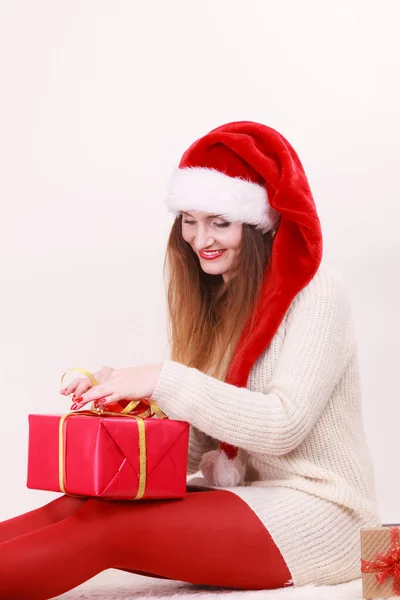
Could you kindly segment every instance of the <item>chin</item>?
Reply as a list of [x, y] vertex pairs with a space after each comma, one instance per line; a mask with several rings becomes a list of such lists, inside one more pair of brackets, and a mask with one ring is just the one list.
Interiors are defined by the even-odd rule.
[[203, 269], [203, 271], [210, 275], [221, 276], [225, 273], [223, 272], [208, 270]]

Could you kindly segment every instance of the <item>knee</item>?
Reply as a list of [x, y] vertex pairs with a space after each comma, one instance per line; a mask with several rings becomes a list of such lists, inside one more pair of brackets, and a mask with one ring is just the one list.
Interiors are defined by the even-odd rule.
[[39, 509], [40, 510], [47, 515], [50, 520], [54, 523], [69, 517], [73, 515], [77, 510], [83, 506], [87, 500], [86, 498], [77, 498], [66, 495], [64, 495], [49, 503]]
[[76, 518], [88, 522], [98, 521], [101, 522], [109, 522], [115, 510], [114, 502], [100, 498], [87, 498], [84, 504], [80, 510], [76, 512]]

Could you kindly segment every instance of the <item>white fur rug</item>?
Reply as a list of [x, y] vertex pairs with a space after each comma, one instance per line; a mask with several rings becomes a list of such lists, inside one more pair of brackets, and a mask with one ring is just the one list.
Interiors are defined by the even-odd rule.
[[[267, 591], [235, 591], [195, 586], [179, 582], [148, 578], [111, 569], [98, 575], [89, 581], [69, 592], [57, 597], [61, 600], [139, 600], [147, 598], [154, 600], [217, 600], [218, 596], [229, 596], [229, 600], [362, 600], [361, 578], [356, 580], [335, 586], [308, 586]], [[393, 596], [392, 600], [397, 600]]]

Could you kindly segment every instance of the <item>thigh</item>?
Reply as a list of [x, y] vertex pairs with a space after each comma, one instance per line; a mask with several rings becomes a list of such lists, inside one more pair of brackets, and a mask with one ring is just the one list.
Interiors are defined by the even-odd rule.
[[181, 500], [126, 502], [89, 498], [69, 517], [0, 544], [0, 598], [42, 600], [64, 593], [105, 569], [114, 567], [140, 573], [199, 584], [241, 589], [264, 589], [282, 587], [291, 576], [281, 555], [263, 524], [242, 499], [229, 491], [216, 491], [191, 493]]
[[279, 550], [265, 527], [244, 501], [233, 493], [225, 490], [215, 490], [206, 492], [192, 492], [180, 500], [127, 502], [90, 501], [76, 514], [82, 519], [87, 512], [100, 515], [109, 537], [108, 542], [111, 552], [114, 567], [200, 584], [246, 589], [264, 589], [281, 587], [291, 579], [291, 575]]

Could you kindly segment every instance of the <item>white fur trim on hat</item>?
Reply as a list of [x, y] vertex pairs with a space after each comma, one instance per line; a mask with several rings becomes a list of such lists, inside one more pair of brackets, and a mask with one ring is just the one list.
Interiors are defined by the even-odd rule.
[[239, 178], [229, 176], [219, 171], [213, 169], [197, 167], [177, 168], [170, 179], [166, 202], [168, 210], [176, 215], [181, 211], [197, 210], [214, 214], [219, 214], [228, 221], [246, 223], [254, 225], [264, 233], [274, 228], [279, 218], [278, 214], [269, 204], [266, 189], [259, 184]]

